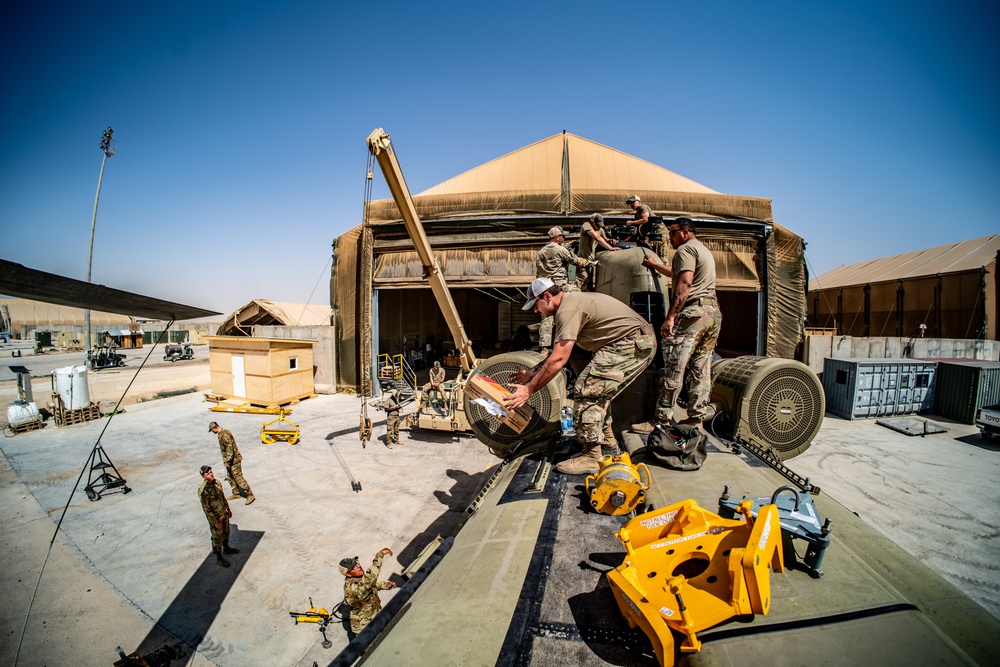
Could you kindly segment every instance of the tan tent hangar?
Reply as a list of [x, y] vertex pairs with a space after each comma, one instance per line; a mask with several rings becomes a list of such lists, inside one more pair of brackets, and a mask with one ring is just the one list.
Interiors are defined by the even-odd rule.
[[[609, 225], [622, 224], [633, 218], [624, 201], [635, 192], [658, 215], [669, 218], [687, 215], [698, 222], [698, 237], [711, 249], [717, 261], [719, 295], [725, 321], [719, 347], [723, 354], [763, 354], [792, 358], [801, 340], [806, 311], [803, 239], [772, 221], [770, 199], [722, 194], [666, 169], [579, 136], [563, 132], [477, 167], [414, 196], [414, 201], [476, 352], [483, 357], [508, 343], [524, 325], [536, 322], [538, 316], [520, 311], [524, 288], [535, 276], [534, 255], [546, 242], [549, 227], [579, 228], [591, 213], [600, 212]], [[365, 222], [335, 239], [330, 294], [338, 337], [338, 386], [370, 392], [373, 360], [380, 353], [429, 355], [425, 362], [443, 358], [453, 345], [445, 322], [422, 275], [422, 269], [393, 200], [370, 201], [365, 210]], [[404, 168], [415, 160], [403, 157]]]
[[988, 236], [843, 266], [811, 280], [809, 294], [810, 322], [812, 326], [836, 329], [838, 334], [860, 337], [880, 336], [997, 340], [1000, 336], [998, 328], [1000, 287], [996, 279], [997, 266], [1000, 259], [1000, 233]]

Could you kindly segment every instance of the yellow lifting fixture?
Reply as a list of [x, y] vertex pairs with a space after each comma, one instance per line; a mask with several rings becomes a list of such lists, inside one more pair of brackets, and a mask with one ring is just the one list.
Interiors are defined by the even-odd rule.
[[630, 520], [616, 535], [628, 551], [624, 562], [607, 575], [620, 610], [630, 627], [640, 627], [649, 637], [661, 665], [673, 665], [675, 648], [672, 630], [685, 637], [679, 648], [682, 653], [698, 652], [702, 646], [696, 634], [735, 616], [768, 613], [770, 606], [770, 571], [783, 572], [783, 556], [778, 509], [773, 503], [763, 506], [755, 520], [752, 515], [752, 501], [740, 502], [738, 508], [743, 520], [725, 519], [698, 506], [694, 500], [686, 500]]
[[645, 492], [649, 487], [650, 473], [644, 464], [633, 465], [627, 452], [618, 456], [603, 456], [598, 460], [599, 472], [586, 478], [585, 487], [592, 506], [601, 513], [612, 515], [622, 515], [631, 512], [644, 500]]
[[264, 444], [272, 444], [279, 441], [284, 441], [292, 445], [297, 444], [300, 436], [300, 430], [298, 425], [285, 418], [286, 414], [290, 414], [290, 411], [282, 409], [276, 419], [263, 423], [261, 430], [261, 439]]

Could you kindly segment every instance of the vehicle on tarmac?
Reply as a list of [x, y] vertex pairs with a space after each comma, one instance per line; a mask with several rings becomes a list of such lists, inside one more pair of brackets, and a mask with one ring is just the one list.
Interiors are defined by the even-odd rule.
[[168, 361], [175, 362], [179, 360], [189, 360], [194, 358], [194, 353], [192, 347], [188, 342], [183, 344], [167, 344], [165, 347], [165, 354], [163, 358], [164, 361]]
[[979, 408], [977, 412], [975, 423], [980, 429], [983, 440], [989, 440], [996, 436], [1000, 435], [1000, 404]]
[[97, 346], [88, 352], [87, 361], [90, 368], [95, 371], [115, 367], [124, 367], [125, 363], [126, 355], [118, 353], [116, 346], [101, 345], [103, 346]]

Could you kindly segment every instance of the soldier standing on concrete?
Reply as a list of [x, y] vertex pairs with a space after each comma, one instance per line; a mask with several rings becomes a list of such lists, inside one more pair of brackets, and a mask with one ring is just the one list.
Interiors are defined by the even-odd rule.
[[396, 583], [388, 581], [378, 582], [378, 578], [385, 555], [392, 555], [390, 548], [383, 548], [376, 555], [370, 568], [366, 571], [361, 567], [357, 556], [340, 560], [339, 571], [345, 576], [344, 591], [344, 602], [351, 608], [350, 617], [350, 626], [352, 635], [357, 635], [369, 624], [382, 607], [378, 591], [396, 588]]
[[228, 503], [221, 483], [215, 479], [211, 466], [204, 465], [200, 469], [200, 473], [204, 481], [200, 487], [198, 493], [202, 506], [210, 527], [212, 547], [217, 563], [224, 567], [229, 567], [230, 563], [221, 554], [239, 554], [239, 550], [229, 545], [230, 533], [230, 520], [232, 513]]
[[662, 344], [665, 364], [660, 391], [653, 420], [631, 426], [635, 432], [651, 433], [655, 424], [668, 425], [673, 418], [673, 407], [682, 385], [687, 387], [688, 400], [687, 417], [679, 423], [698, 425], [708, 418], [711, 393], [711, 361], [721, 327], [722, 317], [715, 290], [716, 267], [711, 251], [696, 238], [695, 222], [687, 218], [678, 218], [672, 222], [668, 231], [671, 245], [675, 250], [671, 268], [662, 263], [655, 256], [647, 254], [642, 260], [645, 265], [672, 279], [673, 283], [670, 307], [661, 329]]
[[248, 505], [254, 502], [255, 497], [249, 485], [243, 476], [241, 463], [242, 457], [235, 440], [231, 432], [220, 427], [218, 423], [213, 421], [209, 426], [209, 432], [217, 434], [223, 461], [226, 468], [228, 480], [232, 488], [232, 493], [227, 499], [232, 500], [245, 496], [245, 504]]
[[542, 388], [559, 373], [568, 361], [575, 343], [594, 354], [592, 359], [578, 377], [574, 389], [574, 423], [583, 455], [558, 463], [557, 470], [565, 474], [596, 474], [605, 434], [611, 430], [610, 404], [650, 363], [656, 350], [656, 341], [652, 326], [630, 308], [613, 297], [599, 293], [564, 292], [548, 278], [537, 278], [528, 288], [528, 300], [523, 308], [554, 319], [553, 350], [537, 368], [519, 374], [516, 378], [526, 384], [511, 383], [513, 394], [505, 400], [507, 407], [515, 409], [525, 404], [532, 393]]
[[399, 417], [401, 409], [396, 390], [390, 390], [386, 394], [382, 403], [383, 407], [387, 415], [386, 447], [392, 449], [394, 444], [399, 444], [399, 429], [400, 421]]
[[[605, 223], [601, 214], [595, 213], [582, 226], [579, 245], [580, 257], [590, 260], [595, 260], [597, 246], [602, 247], [609, 251], [622, 250], [614, 245], [616, 241], [608, 239], [605, 230]], [[577, 269], [576, 284], [581, 291], [592, 291], [591, 279], [592, 273], [590, 267], [581, 267]]]
[[[576, 284], [568, 284], [568, 269], [571, 264], [583, 269], [598, 265], [597, 260], [587, 259], [577, 256], [564, 246], [565, 238], [563, 230], [559, 227], [553, 227], [548, 232], [550, 242], [541, 248], [536, 255], [536, 277], [547, 277], [565, 292], [577, 291]], [[542, 320], [539, 330], [539, 346], [545, 349], [551, 347], [553, 320], [547, 317]]]

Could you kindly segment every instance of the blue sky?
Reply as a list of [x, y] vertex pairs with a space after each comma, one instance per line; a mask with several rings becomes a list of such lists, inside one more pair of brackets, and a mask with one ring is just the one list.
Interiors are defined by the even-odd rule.
[[[813, 276], [848, 263], [1000, 232], [1000, 56], [996, 2], [834, 1], [470, 2], [244, 2], [105, 3], [5, 3], [0, 13], [3, 142], [0, 157], [0, 258], [83, 279], [104, 127], [113, 126], [119, 152], [107, 162], [98, 215], [93, 265], [93, 281], [228, 313], [254, 297], [297, 302], [327, 302], [331, 241], [361, 221], [367, 136], [376, 126], [391, 133], [408, 183], [414, 193], [563, 129], [663, 166], [723, 193], [772, 198], [775, 219], [806, 239]], [[375, 198], [388, 196], [383, 180], [376, 176]]]

